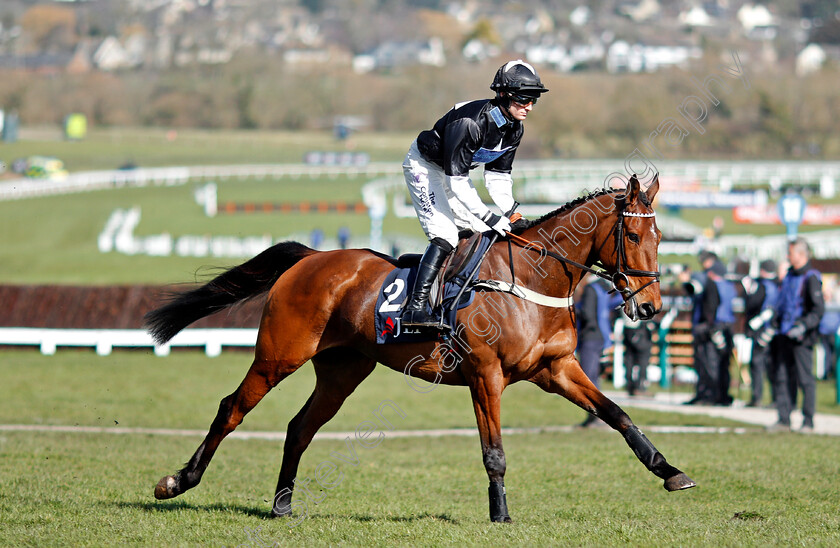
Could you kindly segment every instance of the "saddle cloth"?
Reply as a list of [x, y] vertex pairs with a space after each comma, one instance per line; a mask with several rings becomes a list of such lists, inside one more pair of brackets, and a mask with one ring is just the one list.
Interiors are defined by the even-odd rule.
[[[374, 320], [377, 337], [377, 344], [420, 342], [438, 339], [436, 333], [405, 334], [400, 331], [399, 320], [403, 307], [407, 301], [414, 283], [419, 264], [414, 264], [403, 268], [396, 268], [387, 275], [379, 291], [374, 311]], [[464, 243], [464, 247], [475, 249], [472, 255], [460, 265], [456, 274], [452, 275], [447, 273], [443, 286], [442, 313], [446, 315], [445, 324], [455, 327], [456, 311], [472, 304], [474, 297], [474, 289], [468, 287], [464, 292], [457, 307], [450, 309], [455, 298], [469, 275], [481, 259], [490, 243], [490, 239], [486, 233], [477, 243], [472, 239]], [[427, 307], [431, 312], [431, 305], [427, 302]], [[405, 260], [397, 263], [405, 264]], [[458, 254], [453, 259], [457, 260]]]

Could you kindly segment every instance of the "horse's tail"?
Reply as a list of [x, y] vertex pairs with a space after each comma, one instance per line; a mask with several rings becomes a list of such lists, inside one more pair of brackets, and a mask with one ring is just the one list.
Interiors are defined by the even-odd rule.
[[238, 303], [261, 295], [268, 291], [283, 274], [301, 260], [317, 251], [297, 242], [289, 241], [274, 245], [241, 265], [231, 268], [199, 288], [184, 292], [174, 294], [167, 304], [146, 314], [144, 326], [158, 344], [162, 344], [170, 340], [180, 331], [197, 320]]

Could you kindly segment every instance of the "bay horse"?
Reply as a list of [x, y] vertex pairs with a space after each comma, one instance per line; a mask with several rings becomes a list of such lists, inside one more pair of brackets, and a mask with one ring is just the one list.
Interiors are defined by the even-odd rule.
[[[573, 306], [551, 307], [497, 292], [478, 292], [473, 303], [457, 313], [456, 343], [443, 341], [377, 345], [373, 309], [384, 278], [398, 264], [394, 258], [369, 250], [358, 249], [318, 252], [296, 242], [282, 242], [198, 288], [176, 295], [169, 303], [146, 315], [146, 326], [158, 343], [164, 343], [193, 321], [234, 304], [268, 292], [258, 332], [253, 363], [239, 387], [222, 401], [207, 435], [187, 464], [178, 473], [161, 478], [154, 491], [156, 499], [170, 499], [198, 485], [219, 444], [272, 388], [311, 359], [317, 378], [313, 393], [289, 424], [271, 516], [291, 516], [295, 476], [302, 456], [318, 430], [335, 415], [345, 400], [379, 363], [423, 381], [470, 387], [489, 486], [490, 520], [510, 523], [504, 487], [506, 463], [501, 434], [500, 405], [503, 389], [513, 382], [530, 381], [548, 393], [557, 394], [595, 415], [619, 432], [644, 466], [663, 481], [668, 492], [696, 486], [688, 476], [670, 464], [620, 407], [603, 395], [585, 375], [574, 355], [577, 339]], [[596, 262], [610, 275], [625, 299], [624, 309], [628, 316], [649, 320], [661, 309], [657, 255], [660, 237], [651, 203], [659, 187], [658, 174], [645, 191], [634, 175], [624, 190], [601, 190], [578, 199], [541, 218], [517, 223], [514, 236], [522, 245], [499, 241], [490, 248], [478, 276], [483, 279], [507, 275], [515, 285], [555, 298], [570, 298], [581, 279]]]

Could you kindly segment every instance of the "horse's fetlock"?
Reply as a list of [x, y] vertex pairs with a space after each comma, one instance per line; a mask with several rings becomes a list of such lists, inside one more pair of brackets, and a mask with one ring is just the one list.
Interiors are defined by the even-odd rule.
[[202, 475], [199, 470], [194, 470], [190, 471], [181, 471], [175, 476], [178, 493], [183, 492], [194, 487], [200, 483]]

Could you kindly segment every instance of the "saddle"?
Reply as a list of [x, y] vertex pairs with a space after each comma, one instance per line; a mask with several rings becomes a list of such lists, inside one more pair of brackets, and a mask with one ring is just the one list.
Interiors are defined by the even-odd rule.
[[[432, 309], [437, 309], [442, 298], [440, 288], [459, 274], [470, 261], [482, 243], [482, 238], [488, 237], [480, 233], [472, 233], [460, 239], [455, 251], [445, 262], [431, 291], [431, 300], [434, 305]], [[396, 267], [401, 268], [410, 268], [418, 266], [422, 256], [421, 254], [402, 254], [396, 261]]]
[[[374, 310], [374, 324], [377, 335], [377, 344], [388, 344], [396, 342], [417, 342], [436, 339], [438, 335], [430, 332], [419, 332], [403, 331], [398, 324], [404, 300], [411, 289], [421, 255], [413, 254], [405, 254], [394, 260], [395, 268], [386, 277], [379, 291]], [[491, 241], [489, 237], [477, 233], [461, 239], [455, 251], [448, 259], [431, 289], [429, 303], [436, 312], [446, 316], [444, 324], [454, 325], [457, 310], [470, 305], [474, 296], [474, 291], [463, 289], [467, 277], [473, 270]]]

